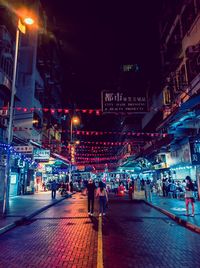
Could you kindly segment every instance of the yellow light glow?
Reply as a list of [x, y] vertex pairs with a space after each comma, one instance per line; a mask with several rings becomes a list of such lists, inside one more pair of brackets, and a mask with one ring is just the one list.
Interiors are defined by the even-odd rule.
[[35, 119], [31, 122], [34, 124], [38, 124], [40, 122], [36, 119]]
[[75, 116], [76, 117], [72, 117], [72, 119], [71, 119], [73, 124], [76, 125], [77, 125], [81, 122], [80, 121], [79, 117]]

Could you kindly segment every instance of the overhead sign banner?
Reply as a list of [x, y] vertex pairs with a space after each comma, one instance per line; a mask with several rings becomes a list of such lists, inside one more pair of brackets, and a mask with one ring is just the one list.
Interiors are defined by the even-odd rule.
[[35, 160], [46, 161], [48, 161], [50, 158], [50, 150], [38, 149], [34, 149], [34, 151], [33, 155]]
[[147, 97], [145, 96], [130, 96], [124, 93], [120, 92], [119, 92], [102, 91], [101, 100], [103, 113], [146, 113], [147, 111]]

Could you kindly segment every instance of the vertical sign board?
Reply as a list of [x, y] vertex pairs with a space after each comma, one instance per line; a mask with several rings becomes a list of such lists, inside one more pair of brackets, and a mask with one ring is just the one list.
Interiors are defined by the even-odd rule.
[[198, 196], [200, 196], [200, 141], [198, 141], [192, 140], [194, 141], [190, 141], [191, 158], [192, 164], [196, 166], [196, 177], [198, 188]]
[[118, 92], [102, 91], [101, 96], [102, 111], [105, 113], [145, 113], [148, 111], [147, 102], [147, 97], [145, 96], [130, 96], [127, 94], [122, 92]]
[[200, 142], [192, 141], [190, 141], [191, 158], [192, 164], [195, 165], [200, 165]]

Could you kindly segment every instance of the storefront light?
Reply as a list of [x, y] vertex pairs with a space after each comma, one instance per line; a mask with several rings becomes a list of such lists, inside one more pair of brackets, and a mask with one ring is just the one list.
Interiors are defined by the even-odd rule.
[[174, 171], [178, 170], [191, 169], [194, 167], [192, 166], [184, 166], [180, 167], [172, 168], [170, 169]]

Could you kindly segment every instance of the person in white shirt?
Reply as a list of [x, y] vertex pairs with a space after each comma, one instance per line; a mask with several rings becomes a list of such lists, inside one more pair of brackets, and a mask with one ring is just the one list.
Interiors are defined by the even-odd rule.
[[96, 197], [100, 198], [99, 199], [99, 216], [103, 216], [102, 215], [104, 216], [106, 212], [106, 205], [108, 201], [108, 195], [106, 190], [105, 185], [102, 181], [101, 183], [100, 181], [99, 186], [96, 192]]
[[195, 213], [194, 215], [194, 201], [195, 203], [194, 194], [194, 186], [192, 181], [190, 177], [191, 176], [186, 176], [186, 180], [185, 195], [186, 211], [186, 216], [187, 216], [191, 215], [189, 213], [189, 203], [191, 203], [192, 208], [192, 212], [191, 216], [194, 217]]

